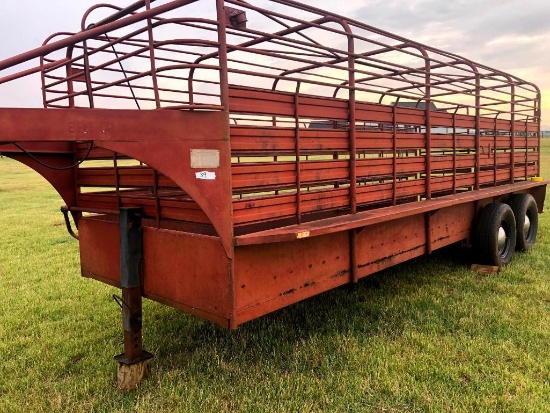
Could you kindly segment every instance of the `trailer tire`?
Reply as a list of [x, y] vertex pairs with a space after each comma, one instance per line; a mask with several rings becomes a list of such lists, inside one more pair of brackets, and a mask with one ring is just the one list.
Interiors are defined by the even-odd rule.
[[536, 241], [538, 229], [538, 209], [536, 201], [531, 194], [519, 194], [514, 196], [510, 199], [509, 204], [514, 214], [516, 222], [516, 231], [517, 235], [516, 242], [516, 250], [521, 251], [527, 251], [532, 248]]
[[485, 264], [493, 265], [501, 267], [510, 263], [514, 254], [516, 243], [516, 223], [513, 211], [509, 205], [500, 203], [493, 203], [485, 206], [479, 214], [475, 237], [477, 247], [480, 257]]

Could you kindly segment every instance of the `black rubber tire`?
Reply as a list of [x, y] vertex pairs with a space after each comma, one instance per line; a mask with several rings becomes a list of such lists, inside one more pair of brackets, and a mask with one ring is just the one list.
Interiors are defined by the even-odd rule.
[[[510, 199], [509, 204], [514, 214], [516, 222], [516, 231], [517, 235], [516, 242], [516, 250], [521, 251], [527, 251], [532, 248], [536, 241], [538, 229], [538, 209], [536, 201], [531, 194], [519, 194], [514, 196]], [[526, 217], [528, 218], [529, 226], [527, 230], [525, 228]]]
[[[493, 203], [485, 206], [482, 210], [478, 217], [478, 222], [476, 228], [475, 241], [475, 245], [482, 261], [482, 263], [501, 267], [510, 263], [514, 254], [516, 243], [516, 224], [514, 214], [510, 206], [506, 204], [498, 203]], [[505, 239], [503, 246], [499, 247], [499, 231], [501, 227], [504, 231]]]

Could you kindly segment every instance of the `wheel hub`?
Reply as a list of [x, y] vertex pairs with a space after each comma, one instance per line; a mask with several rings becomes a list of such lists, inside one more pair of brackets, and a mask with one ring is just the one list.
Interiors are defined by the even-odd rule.
[[528, 238], [529, 232], [531, 227], [531, 223], [529, 218], [526, 214], [525, 217], [525, 219], [523, 229], [525, 237], [526, 238]]
[[506, 244], [507, 239], [507, 235], [505, 229], [501, 226], [498, 231], [498, 248], [501, 253], [504, 251]]

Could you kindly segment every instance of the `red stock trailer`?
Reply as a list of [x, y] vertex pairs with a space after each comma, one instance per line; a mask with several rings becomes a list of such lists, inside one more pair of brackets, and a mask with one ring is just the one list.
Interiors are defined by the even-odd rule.
[[[528, 250], [534, 243], [547, 185], [540, 178], [540, 91], [535, 85], [508, 74], [315, 7], [288, 0], [241, 1], [237, 0], [144, 0], [124, 8], [102, 4], [90, 8], [83, 17], [80, 33], [54, 33], [37, 49], [0, 62], [1, 84], [38, 72], [42, 78], [43, 109], [0, 109], [0, 152], [38, 171], [59, 193], [66, 205], [63, 209], [69, 231], [79, 240], [82, 275], [121, 288], [125, 345], [119, 361], [131, 365], [150, 357], [141, 346], [141, 297], [147, 297], [231, 329], [270, 312], [453, 243], [475, 244], [485, 264], [506, 265], [516, 249]], [[70, 214], [79, 233], [71, 231]], [[28, 61], [40, 59], [29, 69]]]

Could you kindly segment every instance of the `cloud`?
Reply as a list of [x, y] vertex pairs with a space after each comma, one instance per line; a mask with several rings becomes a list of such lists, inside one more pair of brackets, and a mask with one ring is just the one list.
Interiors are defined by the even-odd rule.
[[[547, 18], [550, 14], [550, 2], [543, 0], [530, 1], [527, 8], [523, 0], [476, 1], [466, 0], [458, 0], [450, 2], [443, 2], [439, 0], [414, 0], [406, 2], [402, 0], [374, 0], [355, 10], [354, 17], [358, 20], [405, 37], [431, 45], [445, 39], [450, 51], [476, 58], [484, 56], [480, 52], [487, 46], [497, 46], [495, 40], [507, 38], [540, 39], [550, 34], [550, 25]], [[511, 51], [500, 44], [503, 56]]]
[[[452, 1], [430, 0], [372, 0], [355, 9], [352, 14], [355, 19], [415, 41], [461, 55], [467, 58], [512, 74], [536, 84], [542, 89], [550, 90], [550, 78], [547, 74], [550, 67], [550, 21], [550, 0], [532, 0], [527, 2], [523, 0], [458, 0]], [[544, 128], [550, 129], [550, 107], [543, 101], [543, 113], [542, 117]], [[550, 98], [550, 94], [544, 93], [543, 98]]]

